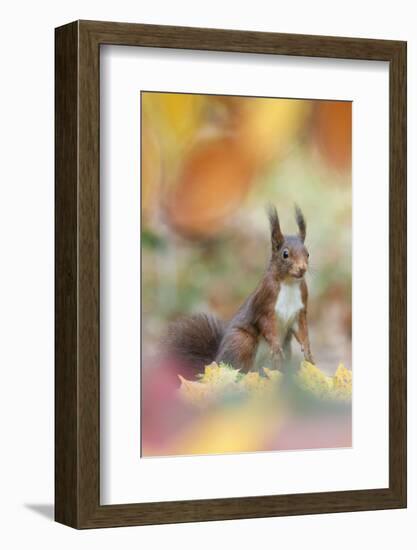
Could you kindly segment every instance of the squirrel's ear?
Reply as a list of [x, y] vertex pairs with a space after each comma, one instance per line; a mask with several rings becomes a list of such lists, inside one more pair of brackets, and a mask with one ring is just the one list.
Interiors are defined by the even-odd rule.
[[278, 248], [282, 245], [284, 241], [284, 237], [281, 231], [280, 226], [279, 220], [276, 208], [272, 205], [268, 205], [267, 210], [269, 220], [271, 229], [271, 236], [272, 244], [278, 247]]
[[300, 208], [296, 205], [295, 206], [295, 214], [296, 220], [299, 230], [299, 236], [303, 243], [305, 241], [306, 233], [306, 224], [304, 216]]

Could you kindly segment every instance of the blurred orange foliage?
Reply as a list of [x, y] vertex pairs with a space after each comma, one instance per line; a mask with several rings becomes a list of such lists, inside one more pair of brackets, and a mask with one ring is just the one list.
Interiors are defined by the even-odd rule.
[[319, 148], [329, 164], [340, 170], [350, 169], [352, 152], [352, 103], [344, 101], [318, 101], [316, 105], [314, 130]]
[[[164, 209], [167, 220], [173, 228], [184, 236], [196, 237], [209, 236], [221, 230], [226, 220], [245, 198], [257, 175], [273, 160], [278, 158], [295, 143], [308, 124], [313, 102], [304, 100], [297, 100], [206, 95], [144, 92], [142, 96], [142, 198], [145, 217], [153, 199], [159, 194], [159, 204]], [[159, 188], [162, 181], [164, 192]]]
[[206, 236], [219, 231], [225, 221], [233, 212], [243, 199], [248, 189], [251, 179], [251, 168], [242, 154], [235, 140], [227, 137], [206, 139], [198, 143], [185, 160], [176, 183], [170, 190], [166, 205], [170, 222], [178, 232], [191, 236], [197, 235]]

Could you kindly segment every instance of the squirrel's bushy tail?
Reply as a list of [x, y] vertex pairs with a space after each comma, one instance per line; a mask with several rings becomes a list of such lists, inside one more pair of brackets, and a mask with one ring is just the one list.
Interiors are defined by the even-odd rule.
[[213, 315], [205, 314], [198, 314], [182, 318], [169, 327], [167, 338], [167, 351], [173, 357], [188, 364], [197, 370], [203, 370], [204, 366], [210, 364], [216, 357], [226, 327], [224, 323]]

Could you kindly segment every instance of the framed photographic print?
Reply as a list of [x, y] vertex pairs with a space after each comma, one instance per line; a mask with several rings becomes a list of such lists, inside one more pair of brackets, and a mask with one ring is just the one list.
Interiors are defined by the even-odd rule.
[[396, 508], [406, 507], [406, 42], [84, 21], [76, 21], [56, 29], [56, 521], [78, 528], [90, 528]]

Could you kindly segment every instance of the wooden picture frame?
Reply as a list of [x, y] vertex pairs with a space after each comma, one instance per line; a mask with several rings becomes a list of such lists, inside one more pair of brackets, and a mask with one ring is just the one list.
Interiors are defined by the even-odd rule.
[[[55, 474], [55, 521], [77, 528], [91, 528], [186, 522], [399, 508], [406, 507], [406, 42], [238, 31], [87, 21], [77, 21], [56, 29], [56, 103], [56, 261]], [[107, 44], [313, 57], [389, 61], [389, 160], [390, 242], [396, 253], [390, 256], [389, 275], [389, 488], [316, 493], [114, 505], [100, 505], [100, 485], [99, 448], [100, 444], [99, 263], [99, 66], [100, 46]]]

